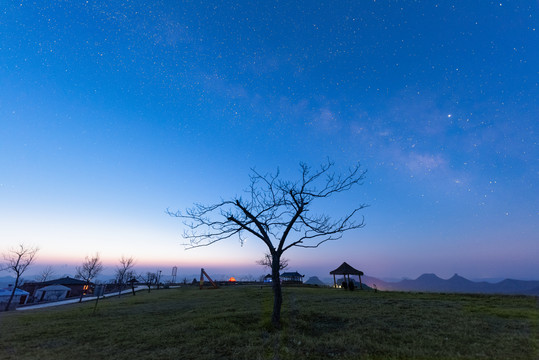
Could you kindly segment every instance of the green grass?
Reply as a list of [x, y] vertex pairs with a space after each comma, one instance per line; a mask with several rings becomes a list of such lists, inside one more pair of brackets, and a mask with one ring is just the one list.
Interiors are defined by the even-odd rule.
[[387, 292], [347, 292], [339, 290], [315, 288], [285, 288], [281, 331], [272, 331], [269, 320], [272, 306], [272, 295], [270, 287], [235, 287], [201, 291], [194, 288], [171, 289], [101, 300], [94, 315], [94, 302], [45, 309], [0, 313], [0, 359], [236, 359], [464, 359], [539, 359], [539, 312], [537, 299], [532, 297], [480, 295], [422, 294]]

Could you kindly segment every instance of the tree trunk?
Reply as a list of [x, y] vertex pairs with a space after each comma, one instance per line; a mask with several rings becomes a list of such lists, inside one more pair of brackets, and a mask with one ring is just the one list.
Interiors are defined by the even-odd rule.
[[84, 286], [83, 287], [83, 288], [80, 294], [79, 303], [83, 302], [82, 301], [85, 290], [84, 289], [86, 286], [88, 289], [86, 291], [90, 290], [89, 289], [89, 285], [89, 281], [86, 281], [86, 285]]
[[279, 270], [280, 272], [280, 254], [273, 254], [272, 265], [272, 287], [274, 295], [273, 313], [271, 318], [273, 327], [279, 330], [280, 326], [280, 320], [282, 301], [282, 293]]
[[9, 299], [5, 308], [5, 311], [9, 311], [10, 306], [17, 288], [19, 280], [19, 276], [17, 273], [15, 284]]

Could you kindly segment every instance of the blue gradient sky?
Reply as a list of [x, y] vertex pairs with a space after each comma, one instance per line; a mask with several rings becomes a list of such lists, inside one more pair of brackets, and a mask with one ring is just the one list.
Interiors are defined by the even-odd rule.
[[279, 168], [284, 176], [296, 176], [300, 160], [316, 166], [330, 157], [343, 169], [359, 161], [368, 172], [364, 185], [325, 205], [328, 213], [335, 216], [361, 202], [371, 206], [363, 211], [367, 226], [319, 249], [289, 251], [290, 270], [324, 277], [344, 260], [369, 275], [385, 277], [415, 277], [427, 271], [443, 276], [539, 278], [539, 158], [538, 139], [539, 58], [538, 1], [373, 1], [231, 1], [213, 2], [160, 1], [84, 2], [46, 1], [0, 2], [0, 243], [3, 250], [20, 243], [39, 246], [39, 265], [53, 264], [59, 274], [82, 262], [85, 256], [99, 251], [111, 271], [122, 255], [135, 257], [139, 265], [166, 269], [178, 265], [180, 274], [202, 267], [214, 272], [263, 274], [264, 270], [253, 263], [265, 253], [262, 244], [248, 240], [242, 248], [237, 240], [185, 252], [181, 244], [182, 224], [165, 214], [165, 209], [184, 209], [196, 202], [209, 203], [241, 193], [247, 185], [250, 167], [266, 173]]

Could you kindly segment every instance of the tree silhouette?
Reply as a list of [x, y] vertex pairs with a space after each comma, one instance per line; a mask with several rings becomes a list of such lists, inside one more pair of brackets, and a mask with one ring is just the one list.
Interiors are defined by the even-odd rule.
[[295, 181], [282, 180], [279, 173], [262, 175], [252, 168], [249, 187], [246, 191], [247, 197], [237, 197], [210, 205], [195, 204], [193, 208], [176, 212], [166, 211], [170, 215], [182, 219], [187, 229], [183, 236], [189, 241], [186, 248], [192, 248], [211, 245], [216, 242], [238, 236], [242, 244], [247, 236], [253, 236], [265, 243], [271, 256], [272, 286], [274, 297], [274, 302], [271, 320], [274, 327], [279, 328], [282, 302], [282, 292], [279, 271], [281, 267], [281, 255], [292, 247], [315, 248], [325, 242], [340, 239], [344, 232], [363, 227], [364, 221], [357, 223], [353, 219], [366, 205], [360, 204], [336, 220], [325, 214], [317, 215], [312, 212], [313, 203], [349, 190], [364, 179], [365, 171], [360, 170], [359, 163], [343, 175], [334, 173], [334, 162], [328, 161], [315, 170], [305, 164], [300, 163], [300, 178]]
[[[272, 256], [270, 253], [266, 253], [263, 258], [256, 261], [256, 264], [272, 269]], [[283, 270], [287, 268], [289, 264], [289, 260], [285, 258], [281, 258], [280, 260], [279, 271]]]
[[119, 292], [119, 296], [121, 296], [121, 292], [126, 282], [134, 276], [131, 270], [135, 266], [135, 261], [133, 257], [128, 257], [122, 256], [119, 261], [120, 265], [116, 269], [116, 279], [118, 284]]
[[15, 283], [13, 287], [12, 292], [8, 301], [5, 308], [5, 311], [8, 311], [19, 283], [21, 276], [34, 261], [35, 260], [35, 256], [39, 249], [34, 247], [28, 247], [22, 244], [21, 244], [16, 248], [11, 249], [3, 255], [5, 262], [2, 270], [6, 270], [11, 272], [15, 274]]
[[36, 281], [41, 282], [45, 282], [55, 275], [55, 272], [52, 266], [50, 265], [48, 265], [35, 277]]
[[[103, 269], [103, 265], [98, 252], [92, 257], [86, 256], [86, 257], [81, 267], [76, 267], [76, 277], [81, 279], [85, 281], [87, 289], [91, 282], [91, 281], [99, 275]], [[84, 290], [80, 295], [79, 302], [82, 302], [82, 298], [84, 294]]]
[[158, 277], [157, 273], [150, 272], [146, 272], [146, 274], [144, 275], [140, 275], [139, 278], [148, 288], [148, 293], [152, 292], [151, 291], [151, 287], [153, 284], [157, 284], [158, 278]]

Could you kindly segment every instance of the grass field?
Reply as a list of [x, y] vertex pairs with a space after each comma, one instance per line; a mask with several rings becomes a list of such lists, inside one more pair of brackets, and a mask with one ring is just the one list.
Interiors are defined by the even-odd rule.
[[284, 288], [283, 327], [282, 331], [272, 331], [269, 321], [272, 303], [271, 288], [235, 286], [216, 290], [200, 290], [193, 288], [168, 289], [115, 298], [101, 300], [94, 315], [94, 302], [37, 310], [0, 313], [0, 359], [281, 359], [539, 359], [539, 317], [538, 300], [532, 297], [442, 294], [422, 294], [387, 292], [346, 291], [317, 288]]

